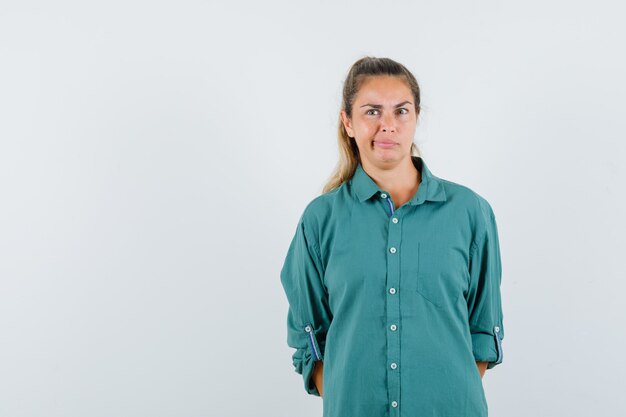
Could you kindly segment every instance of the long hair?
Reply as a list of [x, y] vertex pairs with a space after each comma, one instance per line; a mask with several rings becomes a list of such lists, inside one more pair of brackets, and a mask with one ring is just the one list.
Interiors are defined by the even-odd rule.
[[[352, 118], [352, 105], [361, 86], [368, 76], [388, 75], [402, 77], [410, 88], [414, 97], [416, 113], [419, 117], [420, 109], [420, 88], [414, 75], [403, 65], [391, 59], [366, 56], [358, 60], [351, 66], [343, 85], [342, 110], [346, 111], [347, 117]], [[338, 187], [353, 176], [360, 160], [359, 150], [354, 139], [349, 137], [339, 116], [337, 134], [338, 138], [339, 158], [334, 171], [323, 188], [323, 194]], [[411, 147], [411, 156], [422, 156], [418, 147], [414, 142]]]

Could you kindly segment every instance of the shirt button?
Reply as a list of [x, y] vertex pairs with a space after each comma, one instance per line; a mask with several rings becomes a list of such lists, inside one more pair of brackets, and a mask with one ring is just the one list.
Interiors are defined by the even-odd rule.
[[397, 327], [395, 324], [392, 324], [390, 327], [391, 330], [394, 331], [398, 328]]
[[393, 224], [398, 223], [398, 219], [394, 217], [392, 220], [392, 222], [395, 223]]
[[391, 253], [396, 253], [396, 248], [394, 247], [392, 247], [389, 249]]
[[396, 408], [398, 405], [397, 401], [392, 401], [392, 404], [391, 402], [392, 407]]
[[389, 291], [391, 294], [395, 294], [396, 293], [396, 289], [392, 287], [392, 288], [389, 289]]
[[390, 367], [392, 368], [390, 369], [395, 369], [397, 368], [397, 364], [395, 363], [391, 363]]
[[386, 197], [387, 199], [387, 194], [383, 193], [381, 194], [381, 198], [385, 199]]

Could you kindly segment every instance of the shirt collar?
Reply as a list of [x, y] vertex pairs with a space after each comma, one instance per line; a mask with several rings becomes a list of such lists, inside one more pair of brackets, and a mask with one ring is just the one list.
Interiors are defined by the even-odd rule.
[[[417, 192], [406, 204], [413, 205], [421, 204], [425, 201], [446, 201], [446, 195], [442, 180], [431, 173], [423, 159], [418, 156], [411, 156], [412, 161], [417, 170], [420, 171], [422, 179]], [[369, 199], [376, 194], [384, 192], [365, 171], [359, 162], [353, 177], [349, 181], [354, 190], [358, 199], [362, 202]]]

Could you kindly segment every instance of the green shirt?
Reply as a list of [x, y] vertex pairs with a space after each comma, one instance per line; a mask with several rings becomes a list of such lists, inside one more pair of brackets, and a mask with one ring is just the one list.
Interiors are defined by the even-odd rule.
[[497, 227], [491, 205], [469, 187], [433, 176], [420, 156], [411, 158], [422, 177], [417, 193], [401, 207], [396, 208], [387, 190], [380, 189], [359, 164], [353, 177], [337, 188], [313, 199], [306, 207], [299, 221], [280, 273], [281, 282], [289, 303], [287, 318], [287, 344], [296, 349], [292, 357], [295, 371], [303, 376], [306, 393], [320, 396], [311, 378], [315, 360], [323, 360], [323, 417], [435, 417], [487, 417], [488, 407], [476, 361], [487, 361], [489, 370], [503, 361], [501, 344], [504, 334], [500, 289], [501, 265]]

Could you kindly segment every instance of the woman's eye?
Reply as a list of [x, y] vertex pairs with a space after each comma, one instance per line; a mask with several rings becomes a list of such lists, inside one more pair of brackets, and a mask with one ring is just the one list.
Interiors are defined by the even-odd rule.
[[[366, 115], [373, 115], [377, 114], [378, 111], [379, 113], [379, 110], [375, 109], [371, 109], [366, 112]], [[401, 114], [408, 114], [408, 109], [404, 108], [397, 109], [400, 113]], [[375, 113], [372, 112], [377, 112]]]

